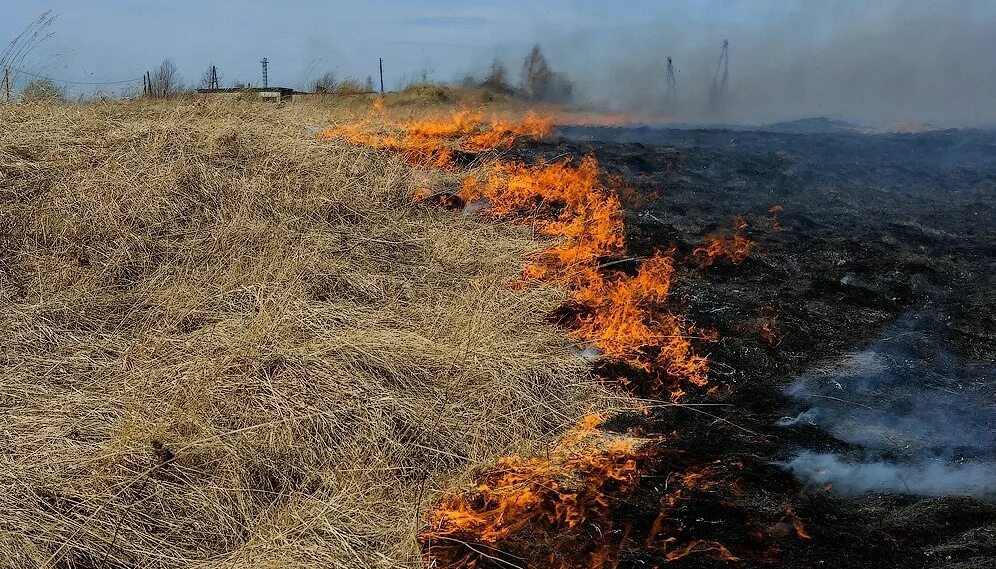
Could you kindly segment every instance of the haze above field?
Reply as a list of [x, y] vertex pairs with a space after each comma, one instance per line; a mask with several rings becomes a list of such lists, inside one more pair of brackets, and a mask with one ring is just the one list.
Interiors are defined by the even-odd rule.
[[[382, 0], [361, 3], [304, 1], [292, 3], [218, 1], [207, 4], [187, 0], [169, 3], [102, 1], [88, 3], [27, 0], [8, 7], [0, 24], [0, 41], [4, 42], [47, 8], [58, 13], [51, 39], [25, 62], [29, 71], [69, 81], [96, 82], [136, 79], [164, 57], [173, 58], [187, 84], [195, 85], [209, 62], [218, 66], [224, 86], [235, 81], [260, 83], [259, 59], [270, 59], [270, 84], [303, 87], [328, 70], [360, 80], [376, 75], [377, 57], [385, 58], [385, 81], [389, 89], [417, 80], [454, 81], [469, 72], [482, 72], [495, 57], [505, 61], [514, 75], [525, 52], [535, 42], [540, 41], [552, 66], [574, 80], [577, 101], [600, 109], [670, 115], [679, 120], [710, 120], [703, 112], [723, 39], [730, 40], [729, 89], [721, 120], [758, 123], [822, 114], [876, 125], [918, 121], [955, 125], [993, 124], [996, 120], [996, 61], [989, 33], [996, 24], [996, 4], [980, 0], [940, 2], [900, 1], [818, 3], [799, 1], [763, 2], [680, 1], [664, 3], [640, 0], [623, 3], [556, 0], [543, 3], [421, 0], [399, 4]], [[666, 56], [675, 58], [678, 105], [664, 108]], [[76, 85], [73, 91], [87, 91], [95, 86]]]

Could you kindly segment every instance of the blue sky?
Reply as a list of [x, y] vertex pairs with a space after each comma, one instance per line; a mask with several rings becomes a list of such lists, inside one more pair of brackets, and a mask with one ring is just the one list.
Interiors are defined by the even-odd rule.
[[164, 57], [173, 58], [187, 82], [195, 82], [210, 62], [218, 66], [224, 81], [259, 81], [261, 57], [269, 58], [271, 84], [300, 85], [330, 69], [362, 79], [376, 73], [377, 57], [384, 57], [386, 81], [390, 87], [425, 70], [437, 79], [448, 80], [463, 72], [485, 66], [494, 56], [520, 56], [534, 41], [555, 41], [573, 34], [591, 33], [680, 16], [687, 20], [715, 21], [718, 26], [753, 14], [750, 3], [731, 4], [719, 10], [716, 2], [594, 1], [466, 1], [416, 0], [398, 3], [381, 0], [357, 2], [302, 0], [272, 1], [235, 0], [162, 2], [142, 0], [41, 1], [14, 0], [0, 21], [0, 41], [4, 42], [47, 8], [56, 11], [55, 34], [31, 64], [54, 77], [76, 81], [102, 81], [137, 77]]
[[234, 81], [260, 83], [260, 58], [270, 59], [270, 84], [301, 88], [331, 69], [339, 77], [376, 78], [378, 57], [384, 57], [386, 88], [393, 89], [424, 74], [436, 81], [451, 81], [470, 71], [482, 72], [495, 57], [506, 62], [514, 76], [528, 47], [539, 41], [553, 66], [573, 79], [579, 101], [601, 109], [655, 111], [662, 99], [665, 57], [674, 56], [684, 117], [694, 118], [711, 81], [722, 39], [730, 39], [731, 120], [765, 121], [817, 114], [866, 122], [923, 121], [956, 124], [996, 123], [996, 53], [991, 32], [996, 28], [996, 2], [989, 0], [575, 0], [358, 1], [274, 0], [155, 1], [147, 0], [7, 0], [0, 21], [0, 41], [2, 45], [47, 8], [57, 13], [53, 37], [27, 63], [32, 71], [69, 81], [108, 81], [136, 78], [166, 57], [173, 59], [187, 85], [195, 85], [210, 62], [218, 66], [223, 86]]

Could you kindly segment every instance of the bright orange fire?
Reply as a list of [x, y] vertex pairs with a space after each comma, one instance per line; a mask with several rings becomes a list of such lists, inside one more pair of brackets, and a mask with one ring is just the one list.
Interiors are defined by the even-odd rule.
[[496, 467], [481, 475], [473, 492], [449, 497], [437, 506], [432, 516], [432, 525], [421, 537], [428, 544], [426, 561], [431, 567], [476, 567], [482, 559], [513, 552], [508, 549], [530, 548], [531, 544], [556, 541], [543, 566], [564, 568], [601, 567], [618, 554], [619, 542], [612, 540], [591, 540], [585, 533], [595, 527], [604, 534], [611, 531], [614, 523], [610, 504], [633, 492], [638, 481], [639, 463], [648, 457], [631, 439], [615, 438], [606, 440], [597, 434], [598, 419], [582, 421], [582, 426], [567, 434], [548, 455], [528, 458], [513, 456], [500, 459]]
[[[683, 544], [669, 533], [667, 511], [694, 491], [711, 485], [708, 468], [683, 473], [661, 503], [661, 514], [648, 535], [633, 536], [633, 527], [612, 528], [626, 507], [625, 498], [635, 492], [651, 452], [631, 438], [607, 437], [598, 430], [601, 416], [588, 416], [547, 454], [528, 458], [508, 456], [480, 475], [473, 491], [451, 496], [438, 504], [430, 516], [430, 526], [421, 536], [426, 563], [435, 567], [463, 568], [494, 564], [513, 566], [521, 564], [568, 569], [614, 567], [626, 546], [659, 548], [669, 561], [695, 553], [709, 553], [721, 559], [738, 559], [718, 542], [695, 540]], [[617, 193], [592, 156], [575, 163], [568, 160], [530, 165], [496, 159], [479, 174], [464, 178], [458, 197], [465, 205], [484, 200], [482, 215], [530, 223], [538, 234], [553, 238], [556, 243], [533, 257], [524, 272], [525, 279], [565, 286], [578, 315], [571, 333], [578, 339], [596, 346], [605, 356], [647, 373], [654, 385], [640, 386], [642, 392], [667, 392], [675, 399], [683, 394], [681, 386], [707, 384], [708, 360], [694, 351], [691, 339], [704, 334], [667, 309], [676, 268], [672, 251], [656, 253], [631, 272], [603, 270], [601, 263], [624, 254], [623, 210]], [[532, 113], [520, 122], [497, 119], [484, 121], [480, 112], [462, 111], [445, 120], [428, 120], [380, 131], [364, 125], [347, 125], [325, 130], [321, 136], [398, 152], [417, 167], [455, 169], [457, 155], [510, 147], [520, 137], [544, 137], [551, 129], [551, 120]], [[702, 253], [708, 260], [726, 256], [737, 262], [751, 249], [739, 225], [732, 236], [706, 246]], [[426, 188], [419, 191], [426, 197], [434, 194]]]
[[733, 228], [730, 232], [722, 231], [707, 235], [702, 244], [693, 250], [693, 254], [700, 259], [700, 265], [704, 268], [710, 266], [720, 260], [725, 259], [735, 264], [742, 262], [749, 254], [753, 247], [753, 241], [746, 237], [743, 233], [747, 226], [747, 221], [741, 217], [737, 217], [734, 221]]
[[602, 417], [588, 416], [545, 456], [502, 458], [497, 465], [481, 475], [473, 492], [452, 496], [437, 505], [431, 516], [431, 526], [422, 533], [426, 564], [431, 567], [462, 568], [497, 565], [549, 567], [563, 569], [602, 569], [616, 566], [624, 552], [641, 549], [659, 550], [668, 562], [696, 553], [730, 561], [739, 559], [717, 541], [691, 539], [686, 541], [671, 535], [672, 517], [678, 504], [690, 501], [696, 492], [709, 491], [719, 484], [711, 464], [668, 476], [668, 489], [660, 501], [659, 514], [651, 527], [636, 530], [628, 524], [618, 527], [620, 519], [626, 519], [627, 501], [635, 492], [646, 463], [654, 459], [654, 452], [628, 438], [608, 438], [597, 430]]
[[[343, 139], [355, 144], [399, 152], [414, 166], [433, 168], [452, 168], [457, 153], [475, 153], [493, 149], [510, 147], [519, 137], [543, 137], [552, 130], [552, 121], [539, 115], [529, 113], [521, 123], [495, 118], [485, 121], [481, 112], [462, 110], [445, 119], [416, 121], [399, 129], [390, 129], [386, 132], [379, 132], [371, 125], [359, 125], [349, 124], [330, 128], [323, 131], [320, 137]], [[379, 112], [383, 107], [382, 99], [375, 99], [374, 110]]]
[[[575, 166], [568, 161], [534, 166], [503, 162], [496, 163], [483, 181], [473, 177], [465, 179], [460, 195], [466, 203], [485, 198], [491, 203], [485, 214], [495, 217], [532, 220], [538, 233], [559, 238], [557, 244], [537, 256], [525, 271], [526, 278], [553, 282], [567, 287], [584, 314], [572, 334], [598, 347], [606, 356], [624, 361], [645, 371], [661, 372], [671, 379], [686, 380], [698, 386], [706, 384], [708, 365], [706, 358], [695, 355], [689, 337], [694, 335], [684, 321], [662, 308], [668, 299], [674, 270], [672, 253], [659, 253], [642, 263], [635, 276], [619, 272], [607, 273], [599, 269], [599, 259], [624, 252], [622, 209], [617, 195], [603, 184], [601, 173], [594, 158], [588, 156]], [[665, 386], [661, 383], [652, 387], [656, 391]]]
[[599, 179], [600, 171], [595, 160], [588, 156], [576, 167], [566, 160], [552, 164], [529, 166], [520, 163], [499, 161], [490, 170], [483, 181], [470, 177], [464, 180], [460, 195], [467, 203], [483, 198], [489, 199], [490, 205], [485, 212], [487, 216], [535, 221], [536, 230], [542, 234], [559, 238], [559, 242], [539, 257], [527, 271], [528, 275], [536, 279], [562, 275], [565, 270], [573, 269], [578, 265], [589, 265], [600, 257], [620, 253], [623, 249], [622, 208], [615, 194], [603, 187]]
[[[606, 277], [590, 268], [571, 297], [590, 310], [590, 315], [583, 317], [574, 333], [577, 337], [591, 342], [607, 356], [620, 359], [647, 372], [661, 371], [668, 378], [688, 381], [700, 387], [707, 383], [708, 359], [695, 354], [689, 338], [694, 334], [689, 326], [680, 318], [662, 308], [669, 297], [674, 268], [672, 255], [658, 253], [640, 266], [635, 276], [619, 273]], [[654, 392], [668, 386], [662, 383], [651, 387]]]

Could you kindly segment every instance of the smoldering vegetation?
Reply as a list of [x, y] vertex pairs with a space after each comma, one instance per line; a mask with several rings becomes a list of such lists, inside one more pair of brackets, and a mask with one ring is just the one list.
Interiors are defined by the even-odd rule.
[[801, 408], [799, 415], [783, 419], [779, 424], [786, 427], [809, 425], [825, 430], [854, 449], [852, 453], [804, 450], [783, 465], [805, 480], [821, 484], [829, 483], [839, 493], [898, 492], [927, 495], [971, 495], [996, 498], [996, 401], [990, 387], [995, 369], [966, 362], [944, 346], [939, 325], [927, 312], [907, 312], [872, 345], [848, 356], [832, 368], [813, 370], [786, 389], [785, 394]]
[[[551, 28], [543, 43], [553, 65], [563, 70], [574, 82], [574, 101], [598, 109], [656, 115], [671, 121], [760, 124], [809, 116], [831, 116], [879, 126], [915, 121], [959, 126], [995, 123], [996, 115], [996, 58], [991, 47], [996, 8], [989, 2], [972, 0], [957, 2], [845, 2], [825, 3], [801, 2], [764, 5], [716, 2], [707, 7], [675, 5], [666, 20], [559, 34]], [[720, 101], [709, 94], [724, 73], [719, 61], [723, 40], [729, 40], [729, 80]], [[673, 57], [676, 81], [676, 100], [669, 101], [667, 94], [666, 59]], [[695, 17], [708, 8], [708, 21]]]

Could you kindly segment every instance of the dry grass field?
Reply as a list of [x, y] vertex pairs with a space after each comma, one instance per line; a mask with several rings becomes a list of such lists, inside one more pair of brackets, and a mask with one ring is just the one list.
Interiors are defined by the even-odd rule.
[[[550, 287], [508, 288], [537, 244], [522, 227], [473, 219], [412, 203], [411, 196], [421, 185], [457, 183], [445, 173], [412, 170], [399, 157], [315, 137], [319, 129], [370, 115], [370, 99], [360, 98], [351, 104], [317, 100], [278, 107], [247, 101], [114, 102], [77, 105], [46, 103], [0, 106], [0, 562], [11, 568], [222, 567], [407, 567], [420, 565], [416, 537], [433, 502], [468, 480], [474, 468], [554, 439], [604, 397], [565, 332], [543, 322], [564, 294]], [[388, 112], [411, 115], [453, 108], [454, 103], [431, 93], [407, 93]]]

